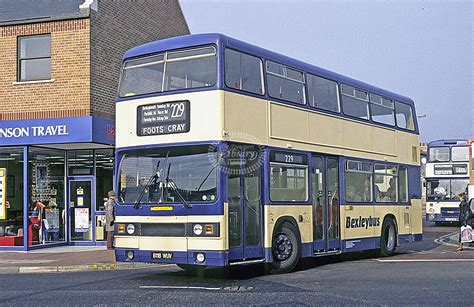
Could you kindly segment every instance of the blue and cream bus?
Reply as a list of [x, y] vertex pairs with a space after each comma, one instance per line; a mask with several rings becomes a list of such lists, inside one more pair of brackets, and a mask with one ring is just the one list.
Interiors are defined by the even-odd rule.
[[258, 263], [266, 263], [277, 273], [291, 271], [302, 257], [316, 257], [355, 251], [380, 250], [382, 255], [392, 255], [397, 245], [422, 239], [418, 124], [416, 120], [414, 103], [411, 99], [232, 38], [217, 34], [200, 34], [166, 39], [135, 47], [125, 53], [116, 107], [116, 188], [118, 195], [115, 244], [117, 261], [172, 263], [186, 269]]
[[445, 222], [452, 222], [457, 223], [459, 214], [459, 194], [465, 191], [470, 181], [471, 171], [470, 162], [472, 153], [470, 149], [471, 141], [466, 139], [446, 139], [433, 141], [428, 144], [428, 160], [426, 164], [426, 220], [438, 224]]

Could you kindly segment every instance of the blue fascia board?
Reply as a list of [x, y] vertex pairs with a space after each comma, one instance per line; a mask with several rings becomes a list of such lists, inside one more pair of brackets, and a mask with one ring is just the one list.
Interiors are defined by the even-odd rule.
[[82, 117], [50, 118], [46, 119], [14, 120], [0, 121], [0, 146], [27, 145], [57, 144], [72, 143], [83, 143], [90, 142], [108, 144], [112, 145], [115, 144], [115, 125], [113, 121], [90, 116]]

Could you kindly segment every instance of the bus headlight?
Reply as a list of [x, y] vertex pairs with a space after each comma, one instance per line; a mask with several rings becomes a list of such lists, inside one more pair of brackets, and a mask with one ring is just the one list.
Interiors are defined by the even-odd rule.
[[218, 237], [220, 230], [219, 223], [190, 223], [188, 227], [187, 233], [195, 237]]
[[205, 257], [204, 253], [198, 253], [197, 252], [196, 257], [197, 262], [202, 263], [205, 261]]
[[430, 213], [434, 213], [435, 212], [434, 208], [430, 208], [429, 211]]
[[134, 252], [132, 251], [128, 251], [127, 254], [127, 259], [129, 260], [133, 260], [134, 256]]
[[130, 235], [134, 234], [135, 230], [135, 225], [133, 224], [128, 224], [126, 228], [127, 233]]
[[201, 235], [203, 230], [202, 225], [198, 224], [195, 224], [193, 228], [193, 233], [198, 236]]

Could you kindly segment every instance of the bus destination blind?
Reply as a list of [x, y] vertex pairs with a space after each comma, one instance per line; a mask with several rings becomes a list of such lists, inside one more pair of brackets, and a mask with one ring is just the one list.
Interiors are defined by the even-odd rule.
[[177, 101], [175, 102], [159, 103], [139, 106], [137, 110], [137, 135], [141, 136], [160, 135], [190, 132], [190, 106], [189, 101]]

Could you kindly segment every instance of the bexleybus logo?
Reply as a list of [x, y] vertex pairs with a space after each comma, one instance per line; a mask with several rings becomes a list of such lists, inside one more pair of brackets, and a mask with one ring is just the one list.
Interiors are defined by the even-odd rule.
[[346, 228], [363, 228], [367, 229], [369, 227], [373, 227], [380, 226], [380, 217], [372, 217], [370, 216], [366, 218], [366, 217], [359, 216], [358, 218], [352, 218], [348, 216], [347, 218], [346, 216]]
[[246, 144], [230, 144], [225, 153], [219, 153], [216, 158], [215, 152], [216, 152], [217, 143], [213, 144], [209, 147], [209, 158], [212, 164], [219, 167], [221, 172], [231, 175], [237, 175], [242, 174], [246, 175], [253, 174], [258, 171], [259, 168], [263, 166], [264, 160], [264, 146], [256, 144], [261, 144], [260, 140], [254, 136], [244, 133], [228, 132], [226, 136], [230, 139], [245, 143]]

